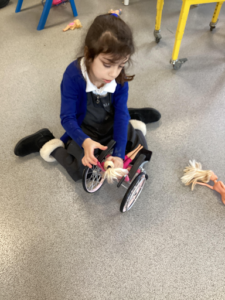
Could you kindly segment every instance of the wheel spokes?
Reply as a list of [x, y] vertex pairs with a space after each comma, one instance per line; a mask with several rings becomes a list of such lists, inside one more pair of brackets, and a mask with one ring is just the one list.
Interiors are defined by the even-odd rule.
[[[89, 171], [87, 175], [86, 182], [87, 187], [88, 191], [95, 191], [100, 186], [98, 185], [102, 185], [103, 177], [102, 179], [101, 173], [101, 169], [96, 166], [93, 165], [91, 170], [90, 168]], [[88, 176], [88, 175], [90, 175], [89, 179]]]
[[145, 175], [143, 175], [137, 183], [135, 187], [132, 191], [130, 195], [124, 208], [125, 208], [124, 211], [129, 210], [131, 208], [138, 198], [143, 188], [146, 181], [145, 179]]

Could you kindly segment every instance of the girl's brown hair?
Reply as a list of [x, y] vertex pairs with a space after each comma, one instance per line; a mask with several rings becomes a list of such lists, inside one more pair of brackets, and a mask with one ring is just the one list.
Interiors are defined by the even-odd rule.
[[[101, 15], [95, 18], [87, 33], [85, 40], [85, 62], [88, 73], [91, 64], [95, 58], [101, 53], [108, 54], [112, 55], [112, 64], [119, 60], [128, 56], [128, 66], [131, 61], [130, 56], [134, 53], [135, 49], [134, 50], [133, 36], [131, 30], [127, 24], [119, 17], [109, 14], [104, 14], [106, 15]], [[117, 83], [122, 84], [126, 81], [131, 81], [134, 76], [127, 76], [123, 68], [116, 80]]]

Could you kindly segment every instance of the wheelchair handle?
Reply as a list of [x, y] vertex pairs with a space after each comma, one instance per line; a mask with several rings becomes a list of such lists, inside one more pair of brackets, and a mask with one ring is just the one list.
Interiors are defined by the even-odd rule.
[[109, 154], [116, 143], [114, 140], [111, 140], [107, 145], [108, 148], [107, 149], [102, 151], [98, 157], [98, 161], [101, 163], [105, 157]]
[[118, 183], [117, 185], [118, 189], [124, 181], [127, 175], [122, 177], [121, 178]]

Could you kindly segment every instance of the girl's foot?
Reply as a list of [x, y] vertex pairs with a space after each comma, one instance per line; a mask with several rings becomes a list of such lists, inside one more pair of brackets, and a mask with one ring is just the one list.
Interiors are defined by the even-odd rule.
[[138, 120], [143, 122], [146, 124], [159, 121], [160, 117], [161, 119], [161, 115], [156, 109], [150, 108], [140, 108], [142, 109], [134, 108], [128, 108], [131, 119]]
[[18, 142], [15, 147], [14, 150], [15, 155], [20, 156], [18, 157], [23, 157], [32, 153], [34, 153], [39, 152], [43, 145], [54, 138], [53, 134], [47, 129], [45, 128], [46, 129], [42, 129], [35, 133], [31, 135], [25, 137]]

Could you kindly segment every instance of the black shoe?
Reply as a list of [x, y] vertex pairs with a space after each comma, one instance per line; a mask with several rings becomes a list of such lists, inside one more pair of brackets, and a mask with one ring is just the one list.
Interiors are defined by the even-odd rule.
[[128, 108], [131, 119], [139, 120], [145, 123], [146, 124], [159, 121], [160, 117], [161, 119], [161, 115], [156, 109], [150, 108], [140, 108], [142, 109], [134, 108]]
[[14, 150], [15, 155], [22, 157], [23, 157], [32, 153], [39, 152], [39, 151], [45, 143], [53, 139], [54, 139], [54, 137], [51, 132], [48, 129], [44, 128], [46, 129], [42, 129], [35, 133], [26, 137], [25, 137], [18, 142], [15, 147]]

